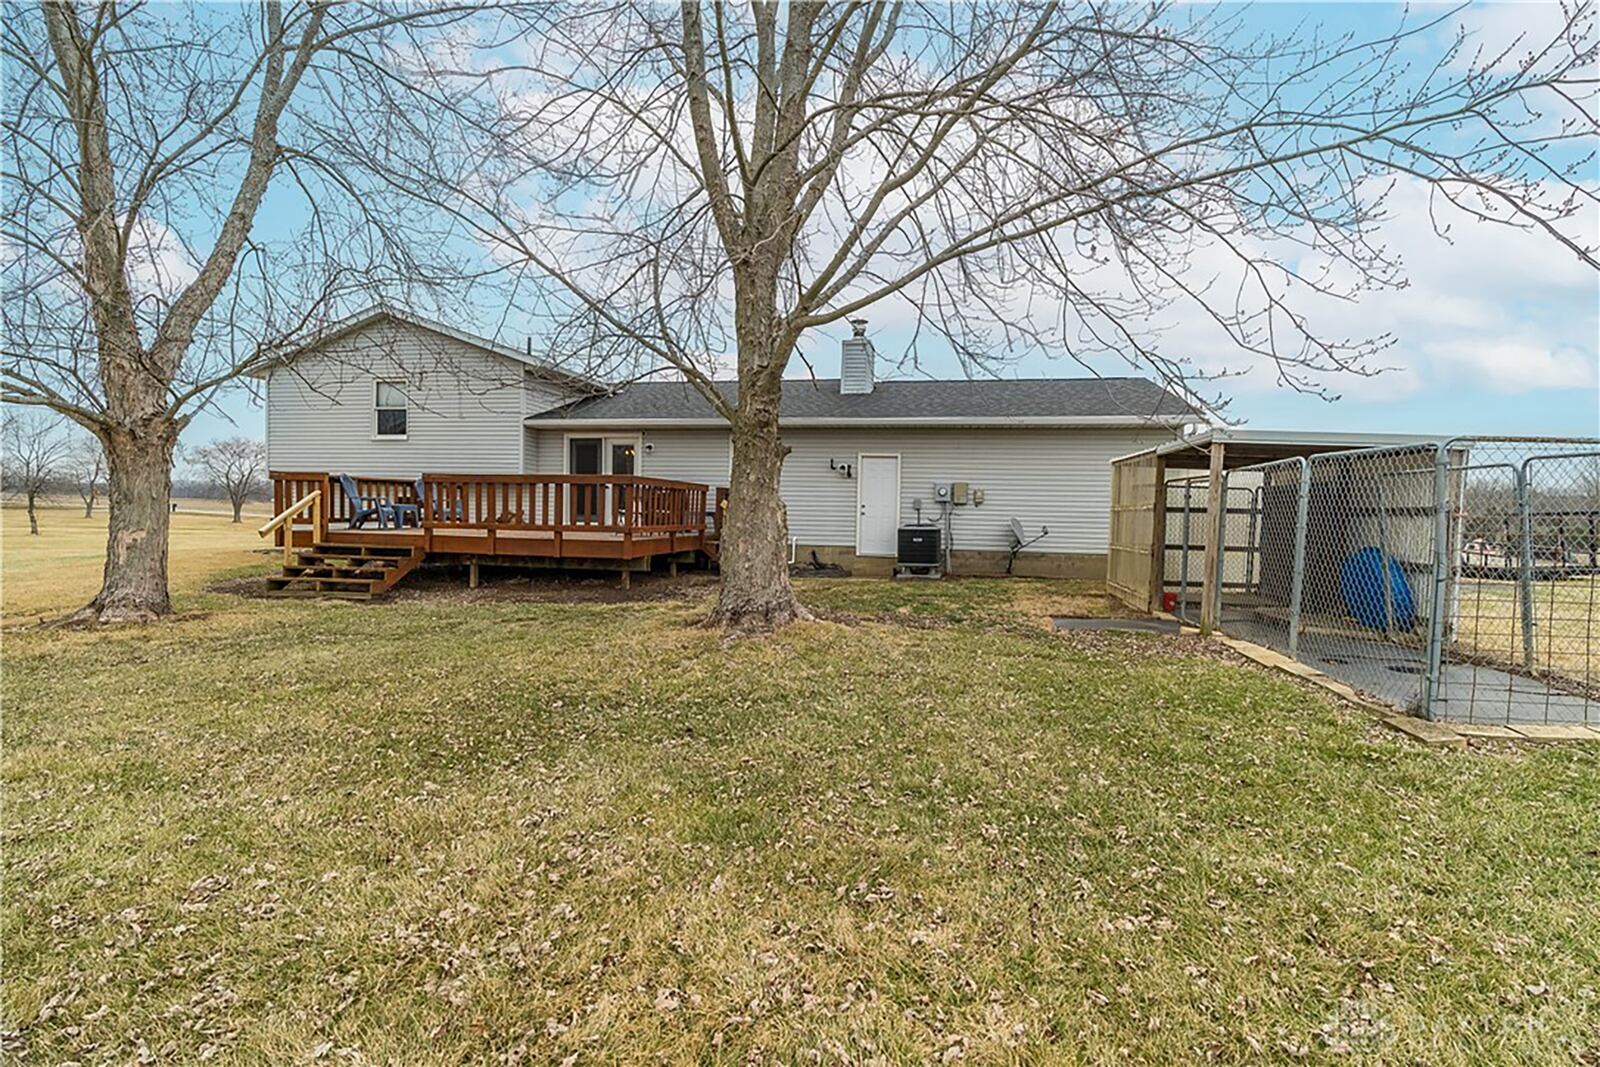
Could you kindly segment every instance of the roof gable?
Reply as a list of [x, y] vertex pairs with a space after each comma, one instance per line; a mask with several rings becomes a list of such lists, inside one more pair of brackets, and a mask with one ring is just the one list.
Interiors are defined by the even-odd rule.
[[515, 363], [524, 368], [587, 393], [593, 393], [605, 389], [604, 384], [587, 377], [568, 372], [524, 352], [485, 337], [460, 330], [446, 324], [388, 306], [378, 305], [326, 326], [309, 340], [266, 364], [260, 373], [264, 375], [267, 371], [312, 353], [326, 345], [383, 322], [392, 322], [427, 331], [478, 349], [486, 353]]

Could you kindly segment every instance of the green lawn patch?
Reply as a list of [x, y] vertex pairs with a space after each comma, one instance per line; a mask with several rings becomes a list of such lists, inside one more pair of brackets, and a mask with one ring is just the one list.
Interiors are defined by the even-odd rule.
[[188, 621], [108, 634], [9, 630], [4, 677], [4, 1027], [8, 1052], [35, 1061], [480, 1063], [699, 1062], [1229, 1062], [1354, 1056], [1391, 1063], [1577, 1062], [1600, 1053], [1600, 763], [1592, 746], [1436, 753], [1396, 740], [1290, 680], [1217, 660], [1193, 639], [1052, 636], [1037, 621], [1054, 603], [1099, 599], [1083, 586], [969, 581], [938, 583], [804, 582], [801, 595], [827, 616], [886, 621], [798, 625], [767, 641], [727, 644], [695, 623], [705, 603], [577, 604], [417, 600], [354, 606], [187, 595]]

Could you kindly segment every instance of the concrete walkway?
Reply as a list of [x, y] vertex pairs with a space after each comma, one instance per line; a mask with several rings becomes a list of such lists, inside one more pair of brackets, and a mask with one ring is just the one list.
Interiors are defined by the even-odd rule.
[[[1600, 700], [1568, 693], [1534, 679], [1486, 665], [1447, 662], [1442, 669], [1442, 694], [1435, 707], [1435, 718], [1470, 723], [1523, 724], [1600, 724]], [[1397, 708], [1411, 711], [1417, 704], [1426, 667], [1423, 651], [1356, 636], [1312, 631], [1301, 634], [1298, 656], [1306, 665]], [[1226, 634], [1271, 649], [1281, 649], [1287, 641], [1283, 628], [1257, 621], [1229, 619], [1223, 623]]]

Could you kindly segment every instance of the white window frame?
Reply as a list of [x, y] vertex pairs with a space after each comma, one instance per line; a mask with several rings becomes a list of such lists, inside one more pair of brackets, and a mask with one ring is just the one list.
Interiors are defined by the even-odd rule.
[[856, 555], [862, 558], [896, 558], [897, 550], [886, 553], [864, 553], [860, 551], [860, 530], [862, 480], [863, 458], [893, 458], [896, 462], [896, 478], [894, 498], [895, 514], [895, 524], [897, 531], [900, 524], [901, 514], [903, 462], [901, 454], [897, 452], [858, 452], [856, 456], [855, 480], [856, 485], [854, 517], [855, 533], [853, 548]]
[[[396, 441], [405, 441], [409, 439], [410, 411], [409, 393], [403, 382], [387, 379], [374, 379], [372, 440], [385, 442]], [[380, 432], [379, 412], [386, 410], [405, 410], [407, 431], [403, 434], [384, 434]], [[402, 409], [391, 407], [380, 407], [378, 403], [379, 388], [385, 385], [398, 389], [406, 399], [406, 406]]]

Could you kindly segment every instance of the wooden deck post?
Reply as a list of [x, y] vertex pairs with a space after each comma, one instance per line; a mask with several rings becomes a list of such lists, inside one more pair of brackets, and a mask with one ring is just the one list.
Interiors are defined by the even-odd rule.
[[1217, 597], [1215, 586], [1217, 578], [1219, 553], [1224, 552], [1223, 543], [1226, 529], [1225, 502], [1223, 498], [1223, 478], [1225, 455], [1225, 442], [1213, 440], [1210, 447], [1208, 504], [1205, 526], [1205, 543], [1201, 584], [1201, 633], [1210, 634], [1216, 626], [1215, 610]]
[[621, 589], [626, 590], [631, 589], [631, 569], [625, 568], [620, 571], [621, 579]]
[[480, 573], [479, 572], [479, 560], [474, 556], [469, 563], [469, 589], [477, 589], [479, 586]]

